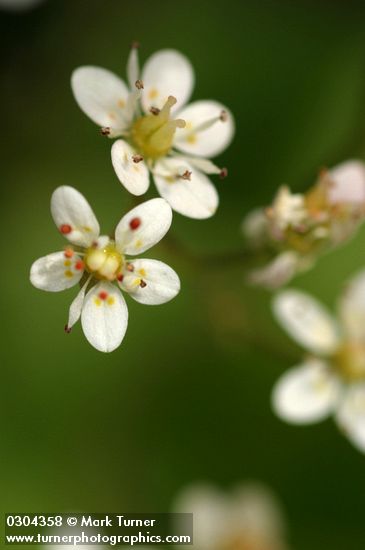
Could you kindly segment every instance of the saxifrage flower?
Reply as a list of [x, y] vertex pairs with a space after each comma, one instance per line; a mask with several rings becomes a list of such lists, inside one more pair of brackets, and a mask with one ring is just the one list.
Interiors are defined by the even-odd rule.
[[274, 289], [285, 285], [298, 273], [310, 269], [321, 255], [351, 238], [365, 218], [365, 165], [362, 161], [352, 160], [343, 163], [330, 170], [322, 170], [315, 184], [306, 193], [292, 193], [288, 187], [281, 187], [277, 193], [271, 206], [251, 212], [244, 220], [243, 229], [246, 238], [254, 249], [267, 256], [268, 262], [263, 266], [252, 271], [249, 276], [250, 282], [270, 289]]
[[118, 178], [128, 191], [135, 195], [142, 195], [148, 190], [151, 172], [158, 191], [170, 204], [175, 211], [192, 218], [202, 219], [212, 216], [217, 209], [219, 198], [216, 190], [206, 174], [220, 174], [223, 178], [228, 171], [218, 167], [209, 160], [223, 151], [229, 145], [234, 133], [233, 117], [226, 107], [214, 100], [196, 101], [186, 106], [191, 95], [194, 82], [194, 71], [188, 59], [176, 50], [159, 50], [147, 60], [140, 75], [137, 47], [132, 47], [127, 66], [128, 85], [120, 78], [108, 70], [93, 66], [83, 66], [75, 69], [71, 80], [73, 93], [81, 109], [97, 124], [102, 128], [102, 133], [112, 138], [120, 138], [112, 145], [112, 162]]
[[317, 422], [333, 414], [341, 430], [358, 449], [365, 452], [365, 269], [352, 279], [340, 299], [337, 318], [333, 317], [317, 300], [305, 293], [291, 289], [281, 291], [273, 300], [273, 311], [278, 321], [294, 340], [307, 350], [308, 355], [301, 363], [284, 374], [275, 385], [273, 392], [273, 407], [278, 416], [289, 423], [304, 424]]
[[37, 260], [31, 267], [30, 280], [35, 287], [48, 291], [55, 292], [67, 289], [80, 283], [81, 289], [71, 305], [67, 324], [65, 329], [68, 333], [80, 317], [84, 333], [89, 342], [97, 349], [104, 352], [111, 352], [120, 345], [126, 332], [128, 321], [128, 309], [121, 291], [125, 291], [133, 298], [140, 303], [152, 305], [165, 303], [175, 297], [180, 289], [180, 282], [176, 273], [165, 263], [151, 259], [127, 259], [127, 255], [133, 256], [141, 254], [158, 242], [170, 228], [172, 217], [171, 207], [163, 198], [156, 198], [145, 202], [133, 209], [121, 219], [116, 228], [114, 239], [100, 234], [99, 224], [90, 206], [82, 194], [72, 187], [63, 186], [56, 189], [51, 198], [51, 212], [57, 227], [70, 243], [65, 250], [53, 253]]

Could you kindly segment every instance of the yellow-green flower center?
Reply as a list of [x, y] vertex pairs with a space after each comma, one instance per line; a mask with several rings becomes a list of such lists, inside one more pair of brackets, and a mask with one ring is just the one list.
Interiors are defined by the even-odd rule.
[[342, 377], [349, 381], [356, 381], [365, 379], [365, 346], [357, 342], [344, 342], [339, 348], [334, 357], [334, 361], [335, 367]]
[[111, 281], [115, 280], [121, 273], [125, 262], [124, 257], [116, 248], [114, 242], [110, 241], [104, 248], [91, 247], [86, 250], [85, 259], [85, 266], [88, 272], [92, 274], [95, 278]]
[[156, 110], [156, 114], [147, 115], [139, 118], [134, 122], [131, 131], [131, 137], [133, 144], [142, 156], [153, 160], [158, 158], [167, 154], [171, 149], [176, 128], [185, 128], [185, 122], [181, 119], [171, 120], [170, 115], [171, 107], [176, 103], [176, 99], [170, 95], [161, 111]]

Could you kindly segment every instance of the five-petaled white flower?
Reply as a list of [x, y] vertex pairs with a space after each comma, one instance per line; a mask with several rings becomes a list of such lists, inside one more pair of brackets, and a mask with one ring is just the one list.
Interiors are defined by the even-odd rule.
[[180, 282], [176, 273], [168, 266], [160, 261], [149, 259], [126, 260], [126, 255], [134, 256], [143, 253], [159, 241], [166, 233], [170, 227], [172, 219], [172, 211], [169, 205], [164, 199], [158, 198], [147, 201], [136, 207], [123, 217], [116, 227], [114, 239], [101, 235], [98, 222], [90, 206], [82, 194], [72, 187], [63, 186], [56, 189], [51, 198], [51, 213], [60, 232], [67, 238], [71, 245], [63, 251], [53, 253], [37, 260], [31, 267], [30, 279], [33, 285], [40, 289], [53, 292], [64, 290], [80, 283], [81, 289], [71, 305], [69, 313], [69, 319], [65, 329], [68, 333], [81, 316], [82, 327], [88, 341], [97, 349], [104, 352], [111, 352], [120, 345], [126, 331], [128, 320], [128, 310], [122, 294], [119, 289], [125, 291], [138, 302], [151, 305], [164, 303], [175, 297], [180, 289]]
[[81, 109], [97, 124], [102, 127], [102, 133], [112, 138], [121, 137], [112, 145], [112, 162], [118, 178], [128, 191], [135, 195], [143, 195], [149, 187], [149, 172], [151, 172], [160, 195], [166, 199], [174, 210], [188, 217], [199, 219], [208, 218], [215, 213], [219, 200], [217, 192], [206, 174], [226, 175], [226, 169], [219, 168], [208, 159], [221, 153], [231, 141], [234, 131], [233, 119], [227, 108], [213, 100], [196, 101], [185, 106], [192, 92], [194, 81], [194, 70], [187, 58], [175, 50], [160, 50], [148, 59], [140, 76], [137, 47], [132, 47], [127, 66], [128, 86], [116, 75], [105, 69], [92, 66], [83, 66], [75, 70], [71, 80], [73, 93]]
[[269, 263], [252, 271], [248, 277], [251, 282], [273, 290], [289, 282], [296, 274], [311, 268], [319, 256], [352, 237], [365, 217], [365, 164], [360, 161], [352, 160], [343, 163], [329, 170], [322, 170], [315, 184], [304, 194], [293, 194], [287, 186], [281, 187], [277, 193], [271, 206], [265, 209], [257, 209], [249, 213], [243, 224], [243, 232], [252, 247], [266, 252]]
[[206, 484], [198, 484], [185, 489], [178, 497], [174, 508], [175, 512], [193, 513], [194, 525], [194, 537], [193, 548], [201, 550], [287, 550], [288, 546], [285, 541], [284, 523], [280, 506], [275, 497], [268, 488], [255, 482], [237, 485], [231, 493], [225, 494], [213, 486]]
[[333, 413], [337, 423], [355, 446], [365, 453], [365, 269], [355, 276], [350, 282], [339, 302], [338, 319], [334, 319], [329, 313], [316, 299], [300, 291], [289, 289], [281, 292], [274, 298], [273, 305], [274, 314], [280, 323], [293, 338], [298, 343], [308, 350], [309, 357], [281, 377], [274, 388], [272, 400], [275, 412], [284, 420], [291, 423], [302, 424], [319, 421]]

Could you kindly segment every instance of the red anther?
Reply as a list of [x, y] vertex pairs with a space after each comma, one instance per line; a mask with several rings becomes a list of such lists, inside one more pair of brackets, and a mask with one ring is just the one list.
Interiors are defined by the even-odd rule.
[[102, 127], [100, 131], [103, 136], [109, 136], [111, 132], [111, 128], [109, 127]]
[[136, 230], [141, 224], [141, 219], [137, 217], [135, 218], [133, 218], [129, 223], [130, 229], [132, 230]]
[[152, 106], [150, 109], [151, 114], [155, 115], [156, 116], [160, 113], [160, 109], [156, 107]]
[[76, 270], [80, 270], [80, 271], [84, 269], [85, 265], [83, 261], [82, 260], [78, 260], [75, 264], [75, 268]]
[[68, 234], [72, 232], [72, 227], [68, 224], [62, 224], [59, 229], [62, 234]]
[[64, 328], [65, 333], [67, 333], [67, 334], [71, 333], [72, 328], [70, 327], [66, 324]]
[[228, 169], [226, 168], [222, 168], [220, 172], [219, 177], [222, 179], [226, 178], [228, 175]]
[[117, 275], [117, 280], [120, 282], [122, 282], [124, 278], [124, 275], [120, 273], [120, 274]]
[[74, 251], [71, 249], [66, 249], [64, 253], [64, 256], [67, 258], [72, 258], [74, 254]]
[[142, 278], [140, 281], [140, 286], [141, 288], [145, 288], [147, 285], [147, 284]]
[[133, 264], [129, 263], [128, 263], [126, 267], [126, 268], [129, 272], [133, 272], [134, 270], [134, 268]]
[[143, 81], [141, 79], [137, 79], [135, 83], [136, 88], [139, 90], [143, 89], [144, 87]]
[[140, 47], [140, 42], [138, 41], [132, 41], [131, 45], [129, 46], [133, 49], [139, 49]]
[[98, 297], [102, 300], [106, 300], [108, 296], [108, 292], [104, 291], [100, 291], [98, 295]]

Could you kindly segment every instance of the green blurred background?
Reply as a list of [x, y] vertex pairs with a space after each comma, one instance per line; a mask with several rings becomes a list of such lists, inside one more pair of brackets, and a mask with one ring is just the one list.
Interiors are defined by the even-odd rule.
[[[291, 544], [295, 550], [363, 550], [365, 543], [364, 511], [365, 458], [341, 437], [331, 421], [304, 428], [287, 426], [272, 415], [269, 398], [272, 385], [282, 372], [300, 358], [300, 351], [274, 323], [269, 309], [270, 294], [244, 286], [244, 264], [193, 262], [162, 243], [150, 255], [169, 262], [182, 276], [182, 293], [166, 306], [148, 307], [129, 301], [130, 322], [123, 346], [109, 356], [98, 353], [86, 341], [78, 325], [69, 336], [62, 332], [74, 290], [58, 294], [43, 293], [30, 286], [28, 272], [33, 260], [64, 245], [50, 217], [49, 199], [57, 185], [73, 185], [86, 195], [107, 233], [133, 201], [117, 181], [110, 162], [110, 141], [100, 136], [97, 127], [86, 118], [73, 100], [69, 82], [72, 69], [83, 64], [101, 65], [123, 75], [131, 40], [140, 40], [142, 61], [159, 48], [177, 47], [191, 59], [197, 75], [193, 98], [217, 98], [232, 109], [238, 126], [235, 141], [218, 162], [229, 167], [229, 179], [216, 181], [222, 202], [216, 216], [207, 221], [194, 221], [175, 214], [172, 232], [189, 249], [203, 258], [206, 253], [238, 249], [243, 245], [239, 227], [244, 214], [257, 205], [268, 203], [279, 184], [288, 183], [295, 190], [303, 190], [311, 183], [318, 169], [365, 153], [365, 3], [350, 1], [196, 1], [50, 0], [30, 12], [0, 14], [2, 135], [1, 190], [1, 234], [3, 241], [1, 345], [2, 366], [0, 499], [2, 511], [170, 511], [173, 498], [186, 484], [205, 479], [226, 488], [242, 480], [256, 478], [270, 485], [279, 494], [287, 513]], [[323, 258], [312, 272], [297, 278], [293, 285], [311, 291], [331, 306], [351, 272], [365, 265], [365, 233], [363, 229], [351, 244]], [[152, 185], [148, 197], [156, 194]]]

